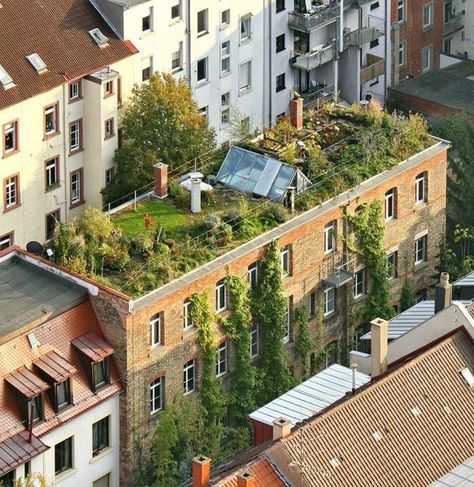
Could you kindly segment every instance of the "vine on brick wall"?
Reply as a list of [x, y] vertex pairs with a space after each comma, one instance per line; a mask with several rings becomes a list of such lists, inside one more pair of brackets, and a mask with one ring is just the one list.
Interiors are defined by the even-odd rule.
[[230, 423], [240, 426], [248, 426], [248, 414], [255, 409], [255, 388], [256, 372], [251, 360], [250, 349], [251, 342], [250, 331], [252, 324], [252, 319], [249, 294], [249, 284], [240, 277], [233, 275], [226, 278], [225, 282], [229, 290], [230, 298], [230, 317], [221, 321], [224, 328], [232, 340], [235, 352], [235, 372], [233, 376], [228, 403], [228, 415]]
[[297, 335], [295, 341], [295, 352], [300, 364], [302, 377], [304, 378], [308, 371], [309, 354], [315, 345], [312, 341], [309, 326], [309, 314], [306, 306], [297, 309], [295, 313], [295, 323], [297, 327]]
[[283, 340], [285, 335], [286, 315], [288, 302], [283, 293], [280, 258], [280, 254], [276, 240], [269, 245], [266, 253], [261, 262], [262, 272], [252, 297], [252, 307], [255, 320], [259, 323], [261, 340], [261, 352], [257, 377], [257, 404], [264, 404], [285, 392], [292, 386], [293, 381], [284, 351]]
[[352, 224], [356, 241], [355, 246], [348, 242], [349, 249], [361, 255], [365, 262], [368, 273], [372, 280], [372, 288], [365, 305], [361, 311], [361, 317], [366, 322], [378, 317], [387, 319], [393, 316], [393, 307], [391, 307], [388, 279], [387, 255], [384, 246], [384, 233], [383, 212], [382, 203], [376, 200], [363, 206], [357, 214], [347, 214], [348, 221]]
[[191, 307], [191, 314], [194, 324], [197, 329], [197, 343], [201, 351], [203, 367], [202, 374], [202, 380], [201, 401], [206, 413], [206, 422], [210, 425], [216, 424], [224, 415], [226, 403], [226, 399], [220, 382], [216, 377], [216, 372], [215, 368], [217, 347], [216, 346], [214, 331], [215, 316], [211, 309], [208, 295], [205, 293], [193, 295], [190, 300], [192, 304]]

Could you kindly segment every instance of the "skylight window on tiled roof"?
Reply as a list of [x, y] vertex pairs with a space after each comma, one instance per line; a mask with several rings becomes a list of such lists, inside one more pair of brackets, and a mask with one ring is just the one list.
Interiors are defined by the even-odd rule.
[[12, 78], [11, 77], [4, 68], [0, 65], [0, 83], [5, 90], [7, 90], [15, 86], [15, 83], [14, 83]]
[[108, 46], [108, 38], [97, 28], [96, 28], [89, 31], [88, 32], [96, 43], [100, 48], [104, 48]]
[[470, 370], [470, 369], [466, 367], [467, 368], [463, 368], [460, 372], [462, 376], [467, 383], [470, 388], [473, 388], [474, 386], [474, 376]]
[[33, 54], [26, 56], [26, 57], [35, 70], [40, 74], [44, 73], [44, 72], [48, 71], [47, 67], [45, 63], [42, 59], [37, 53], [33, 53]]
[[335, 458], [330, 459], [330, 463], [331, 465], [334, 469], [338, 468], [341, 464], [341, 462], [339, 458], [337, 457], [333, 457]]

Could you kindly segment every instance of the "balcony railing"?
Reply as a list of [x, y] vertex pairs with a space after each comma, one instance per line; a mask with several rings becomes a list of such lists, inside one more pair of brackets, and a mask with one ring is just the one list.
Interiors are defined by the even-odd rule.
[[375, 78], [385, 73], [385, 60], [379, 57], [372, 54], [367, 54], [367, 65], [362, 67], [360, 74], [360, 78], [361, 84]]
[[372, 20], [377, 18], [373, 17], [369, 17], [369, 26], [350, 32], [344, 36], [344, 49], [345, 49], [351, 46], [361, 47], [363, 44], [371, 42], [385, 35], [385, 24], [382, 19]]
[[288, 13], [288, 26], [291, 28], [302, 31], [307, 32], [322, 26], [337, 19], [339, 15], [340, 9], [339, 5], [335, 2], [327, 6], [322, 6], [306, 13], [303, 13], [294, 11]]
[[307, 109], [313, 108], [326, 101], [333, 97], [334, 93], [334, 83], [317, 89], [301, 95], [303, 97], [304, 107]]
[[461, 16], [462, 15], [456, 15], [456, 16], [445, 22], [444, 21], [443, 28], [443, 35], [446, 36], [451, 34], [463, 28], [464, 26]]
[[309, 53], [301, 53], [295, 52], [290, 59], [290, 63], [294, 67], [308, 72], [324, 64], [333, 60], [335, 56], [335, 46], [332, 42], [330, 45], [316, 49]]

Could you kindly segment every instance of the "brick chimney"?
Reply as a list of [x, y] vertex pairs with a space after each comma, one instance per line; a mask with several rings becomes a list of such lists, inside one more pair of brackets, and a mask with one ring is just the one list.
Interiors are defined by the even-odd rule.
[[166, 198], [168, 194], [168, 165], [160, 162], [153, 166], [154, 168], [154, 197], [161, 199]]
[[373, 379], [387, 370], [388, 337], [388, 321], [378, 318], [371, 322], [371, 375]]
[[440, 276], [440, 281], [435, 287], [435, 313], [447, 308], [452, 304], [452, 286], [449, 281], [449, 274], [446, 272], [442, 272]]
[[291, 432], [291, 423], [287, 420], [284, 418], [278, 418], [273, 421], [273, 440], [277, 440], [289, 436]]
[[237, 476], [237, 487], [256, 487], [256, 479], [254, 475], [254, 474], [249, 471], [245, 471], [243, 472]]
[[210, 477], [210, 472], [211, 460], [203, 455], [199, 455], [193, 458], [192, 475], [192, 487], [206, 487], [209, 485]]
[[291, 100], [289, 104], [290, 117], [290, 121], [293, 126], [298, 130], [303, 128], [303, 98], [298, 97]]

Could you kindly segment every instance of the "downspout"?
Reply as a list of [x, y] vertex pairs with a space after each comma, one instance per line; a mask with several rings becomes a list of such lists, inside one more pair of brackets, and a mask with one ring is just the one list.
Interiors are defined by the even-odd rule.
[[191, 86], [191, 74], [192, 76], [191, 69], [191, 0], [187, 0], [186, 9], [187, 9], [186, 16], [187, 14], [186, 23], [186, 27], [187, 41], [186, 43], [187, 49], [188, 81]]
[[[268, 124], [269, 128], [273, 123], [273, 91], [272, 86], [273, 76], [273, 72], [272, 65], [273, 67], [272, 57], [273, 53], [272, 46], [273, 48], [272, 10], [272, 4], [271, 0], [267, 1], [269, 20], [269, 83], [270, 88], [269, 93], [269, 105]], [[266, 10], [265, 1], [264, 0], [264, 7]]]
[[389, 65], [392, 65], [388, 61], [388, 38], [389, 38], [388, 34], [390, 31], [390, 21], [388, 13], [388, 4], [389, 0], [385, 0], [384, 6], [385, 20], [384, 50], [385, 64], [384, 87], [384, 92], [383, 90], [384, 98], [384, 106], [387, 99], [388, 76], [389, 74]]
[[362, 98], [362, 88], [361, 77], [360, 73], [362, 65], [363, 59], [362, 47], [361, 38], [361, 33], [363, 16], [363, 12], [362, 8], [359, 2], [358, 7], [358, 33], [357, 40], [358, 38], [359, 61], [359, 66], [357, 76], [359, 88], [359, 93], [358, 94], [359, 102]]
[[344, 48], [344, 0], [340, 0], [339, 7], [340, 11], [339, 16], [338, 34], [336, 36], [336, 60], [334, 68], [334, 98], [337, 103], [339, 96], [339, 60]]
[[[67, 161], [67, 152], [66, 147], [67, 145], [68, 135], [66, 131], [66, 90], [68, 90], [68, 83], [63, 83], [63, 99], [62, 122], [62, 133], [64, 134], [63, 139], [63, 165], [64, 169], [63, 173], [64, 181], [64, 221], [68, 223], [68, 186]], [[82, 81], [80, 88], [82, 91], [84, 88]], [[82, 180], [80, 184], [85, 184]], [[84, 135], [82, 133], [82, 138]], [[84, 130], [84, 127], [81, 128]]]

